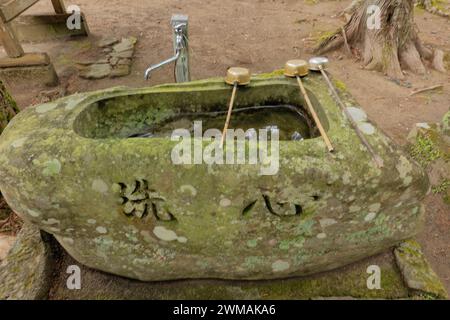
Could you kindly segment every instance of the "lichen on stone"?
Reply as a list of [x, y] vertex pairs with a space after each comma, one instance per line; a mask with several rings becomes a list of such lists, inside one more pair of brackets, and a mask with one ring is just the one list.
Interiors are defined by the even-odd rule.
[[445, 289], [439, 279], [426, 260], [422, 252], [419, 244], [413, 240], [409, 240], [400, 244], [394, 251], [397, 263], [400, 269], [406, 284], [410, 289], [424, 293], [440, 299], [448, 299], [448, 295]]

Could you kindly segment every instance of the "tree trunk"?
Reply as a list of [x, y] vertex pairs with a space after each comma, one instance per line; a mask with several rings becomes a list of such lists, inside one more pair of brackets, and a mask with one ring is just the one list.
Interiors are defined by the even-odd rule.
[[15, 102], [9, 94], [6, 89], [2, 81], [0, 79], [0, 135], [2, 132], [6, 127], [9, 122], [19, 111], [19, 110]]
[[[436, 56], [441, 56], [443, 52], [437, 49], [435, 53], [422, 44], [418, 36], [413, 16], [414, 0], [365, 0], [352, 2], [357, 5], [350, 19], [341, 31], [339, 30], [320, 44], [315, 51], [320, 54], [339, 48], [344, 44], [344, 31], [349, 44], [360, 51], [365, 68], [372, 70], [379, 70], [394, 78], [400, 79], [404, 77], [401, 67], [407, 68], [416, 73], [422, 74], [426, 71], [422, 59], [433, 61], [433, 66], [440, 71], [446, 72], [442, 61], [434, 61]], [[378, 8], [378, 14], [370, 8]]]

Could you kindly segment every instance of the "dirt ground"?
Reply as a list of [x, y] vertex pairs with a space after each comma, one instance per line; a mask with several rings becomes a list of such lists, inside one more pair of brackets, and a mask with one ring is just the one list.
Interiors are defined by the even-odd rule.
[[[26, 51], [48, 51], [61, 79], [61, 87], [67, 88], [67, 94], [122, 85], [137, 87], [173, 82], [173, 72], [169, 66], [155, 72], [149, 82], [143, 79], [144, 69], [149, 65], [170, 57], [173, 52], [171, 38], [170, 18], [173, 13], [189, 14], [190, 25], [191, 71], [193, 80], [223, 75], [229, 66], [241, 66], [249, 68], [254, 73], [268, 72], [282, 68], [286, 61], [293, 58], [310, 58], [312, 50], [321, 36], [343, 25], [343, 19], [334, 16], [351, 3], [350, 0], [319, 1], [309, 0], [192, 0], [188, 1], [170, 0], [140, 0], [134, 1], [112, 0], [67, 0], [65, 4], [77, 4], [85, 14], [92, 34], [90, 38], [81, 38], [23, 45]], [[439, 122], [450, 107], [450, 72], [443, 74], [431, 70], [424, 76], [414, 75], [408, 72], [406, 80], [401, 83], [390, 80], [380, 73], [363, 70], [360, 64], [342, 50], [329, 55], [331, 74], [344, 82], [349, 90], [369, 116], [381, 129], [398, 143], [404, 144], [409, 131], [417, 122]], [[84, 80], [78, 77], [75, 61], [99, 57], [101, 51], [95, 44], [101, 37], [109, 35], [118, 36], [137, 36], [138, 42], [131, 75], [123, 78], [96, 80]], [[426, 200], [429, 216], [425, 227], [419, 238], [433, 267], [450, 291], [450, 211], [437, 196], [431, 195]], [[450, 20], [416, 9], [415, 16], [421, 38], [426, 43], [450, 53]], [[9, 85], [21, 108], [42, 101], [41, 88], [17, 82]], [[443, 83], [443, 90], [408, 96], [413, 89], [431, 86]], [[28, 11], [30, 13], [51, 11], [50, 1], [42, 1]], [[5, 54], [0, 47], [0, 55]]]

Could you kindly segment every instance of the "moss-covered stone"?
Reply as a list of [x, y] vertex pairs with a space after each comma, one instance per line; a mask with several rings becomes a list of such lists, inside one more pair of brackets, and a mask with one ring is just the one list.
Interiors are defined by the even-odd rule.
[[[177, 143], [167, 138], [126, 138], [150, 125], [163, 122], [181, 113], [226, 110], [231, 90], [220, 78], [139, 89], [115, 88], [102, 91], [78, 94], [26, 110], [15, 117], [0, 138], [0, 186], [8, 203], [20, 216], [52, 234], [75, 259], [88, 266], [123, 276], [144, 280], [161, 280], [195, 278], [243, 279], [251, 280], [281, 278], [311, 274], [336, 268], [382, 251], [415, 234], [420, 226], [424, 214], [421, 201], [430, 186], [424, 171], [396, 145], [366, 119], [361, 120], [368, 128], [366, 138], [385, 162], [384, 168], [377, 168], [340, 110], [329, 95], [326, 84], [319, 74], [312, 74], [303, 81], [311, 99], [336, 149], [336, 153], [328, 153], [321, 137], [300, 141], [280, 141], [280, 170], [275, 176], [259, 176], [260, 165], [173, 165], [170, 152]], [[302, 108], [304, 103], [295, 80], [273, 74], [253, 77], [251, 85], [239, 89], [235, 108], [272, 104], [289, 104]], [[267, 202], [276, 207], [296, 208], [296, 215], [274, 215]], [[357, 107], [356, 102], [345, 92], [341, 94], [347, 107]]]
[[394, 251], [397, 263], [407, 286], [412, 290], [418, 291], [419, 295], [429, 296], [440, 299], [448, 299], [447, 293], [443, 285], [424, 257], [419, 244], [413, 240], [409, 240], [400, 244]]
[[37, 227], [27, 223], [22, 228], [17, 238], [18, 239], [9, 252], [8, 256], [0, 265], [0, 300], [10, 299], [13, 300], [31, 300], [46, 299], [50, 288], [53, 268], [52, 251], [48, 242], [42, 239], [41, 231]]
[[[192, 280], [153, 282], [141, 282], [105, 274], [88, 268], [81, 267], [81, 290], [67, 290], [66, 285], [67, 277], [64, 268], [77, 263], [65, 255], [60, 263], [61, 269], [52, 285], [51, 299], [97, 299], [101, 300], [120, 299], [169, 299], [208, 300], [212, 299], [223, 300], [246, 300], [261, 299], [265, 300], [314, 299], [410, 299], [410, 294], [401, 277], [392, 254], [390, 250], [384, 253], [333, 271], [327, 272], [312, 276], [277, 280], [249, 281], [215, 280]], [[367, 280], [369, 276], [366, 269], [371, 265], [376, 265], [380, 267], [381, 275], [381, 289], [371, 289], [367, 288]]]
[[6, 127], [9, 122], [19, 111], [19, 110], [16, 103], [6, 89], [2, 81], [0, 79], [0, 135], [2, 132]]
[[408, 148], [411, 155], [414, 158], [426, 169], [430, 177], [432, 193], [441, 195], [445, 203], [450, 205], [450, 135], [449, 126], [450, 112], [447, 112], [441, 123], [427, 124], [429, 123], [421, 123], [417, 124], [410, 133], [408, 137], [409, 144]]

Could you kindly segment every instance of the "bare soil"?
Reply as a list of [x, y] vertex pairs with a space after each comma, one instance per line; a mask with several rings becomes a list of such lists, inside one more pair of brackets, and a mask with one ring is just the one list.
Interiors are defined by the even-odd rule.
[[[287, 60], [295, 58], [309, 58], [320, 38], [344, 24], [343, 18], [335, 17], [352, 1], [277, 0], [194, 0], [183, 2], [175, 0], [144, 0], [134, 1], [112, 0], [78, 0], [65, 2], [79, 5], [85, 14], [92, 34], [90, 38], [79, 38], [23, 45], [27, 52], [40, 51], [48, 52], [61, 78], [60, 91], [67, 94], [116, 86], [144, 87], [173, 81], [173, 70], [169, 66], [156, 71], [148, 82], [143, 79], [144, 69], [150, 64], [162, 61], [173, 54], [170, 23], [170, 18], [173, 13], [189, 14], [190, 25], [191, 69], [193, 80], [223, 75], [229, 66], [241, 66], [250, 68], [253, 73], [269, 72], [282, 68]], [[408, 133], [417, 122], [439, 122], [450, 107], [450, 72], [440, 73], [429, 69], [426, 75], [418, 76], [407, 71], [405, 80], [400, 82], [389, 79], [381, 73], [363, 70], [360, 63], [341, 50], [329, 55], [331, 62], [329, 69], [333, 76], [343, 81], [349, 90], [369, 116], [382, 130], [399, 144], [405, 144]], [[84, 80], [78, 77], [75, 61], [100, 57], [102, 51], [94, 44], [103, 36], [118, 36], [137, 36], [138, 41], [131, 75], [123, 78], [96, 80]], [[419, 239], [431, 264], [450, 292], [450, 211], [438, 196], [430, 195], [427, 199], [428, 217], [425, 227]], [[415, 18], [422, 41], [450, 53], [450, 20], [416, 9]], [[41, 93], [42, 87], [17, 82], [8, 84], [21, 109], [49, 98]], [[444, 84], [443, 90], [431, 91], [409, 97], [413, 89], [428, 87], [437, 84]], [[51, 11], [50, 1], [41, 1], [27, 12], [32, 13]], [[0, 55], [4, 54], [0, 47]]]

